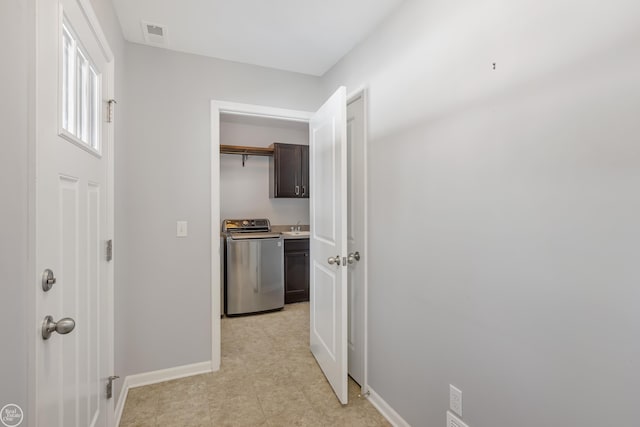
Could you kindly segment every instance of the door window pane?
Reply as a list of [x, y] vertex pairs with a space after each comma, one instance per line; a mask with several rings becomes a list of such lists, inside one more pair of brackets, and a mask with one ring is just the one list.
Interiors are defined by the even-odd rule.
[[99, 77], [93, 68], [94, 67], [89, 67], [89, 71], [88, 76], [89, 76], [88, 87], [88, 121], [89, 125], [88, 136], [88, 142], [91, 147], [97, 150], [99, 149], [98, 138], [100, 125], [99, 118], [99, 94], [98, 90], [99, 86]]
[[74, 42], [72, 37], [65, 26], [63, 27], [62, 50], [63, 57], [62, 60], [62, 118], [62, 128], [71, 133], [75, 128], [74, 111], [75, 99], [74, 73], [75, 63], [74, 65], [75, 51]]
[[77, 131], [76, 135], [84, 142], [87, 142], [87, 125], [88, 127], [87, 118], [87, 87], [88, 83], [87, 74], [88, 62], [82, 53], [78, 51], [77, 60], [77, 65], [76, 69], [78, 97], [77, 102], [78, 107], [77, 122]]
[[82, 48], [81, 43], [66, 20], [63, 23], [61, 47], [62, 52], [61, 65], [62, 63], [61, 77], [61, 127], [65, 136], [73, 141], [79, 142], [87, 145], [96, 151], [100, 151], [101, 85], [101, 75], [89, 57]]

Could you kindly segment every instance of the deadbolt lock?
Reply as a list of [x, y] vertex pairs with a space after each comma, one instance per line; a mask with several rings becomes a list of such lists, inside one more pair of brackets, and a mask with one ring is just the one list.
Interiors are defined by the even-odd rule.
[[42, 288], [44, 292], [46, 292], [50, 290], [56, 282], [56, 278], [54, 275], [53, 271], [49, 269], [45, 269], [42, 275]]

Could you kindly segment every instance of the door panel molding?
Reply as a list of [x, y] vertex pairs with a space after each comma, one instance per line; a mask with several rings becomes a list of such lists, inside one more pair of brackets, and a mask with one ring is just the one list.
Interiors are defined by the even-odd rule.
[[[313, 308], [310, 313], [313, 317], [312, 327], [320, 342], [332, 360], [336, 361], [336, 344], [335, 323], [336, 307], [334, 303], [337, 291], [337, 276], [335, 272], [314, 261], [313, 278], [315, 285], [313, 288], [313, 297], [311, 301]], [[322, 313], [322, 303], [326, 303], [325, 310], [329, 308], [328, 312]], [[318, 315], [321, 312], [322, 316]]]

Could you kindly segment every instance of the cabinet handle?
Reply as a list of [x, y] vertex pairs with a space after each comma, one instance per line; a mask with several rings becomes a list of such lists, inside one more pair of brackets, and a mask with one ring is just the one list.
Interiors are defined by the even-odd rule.
[[296, 196], [300, 195], [300, 188], [297, 184], [295, 187], [295, 194]]
[[304, 185], [302, 187], [302, 196], [305, 196], [306, 192], [306, 189]]

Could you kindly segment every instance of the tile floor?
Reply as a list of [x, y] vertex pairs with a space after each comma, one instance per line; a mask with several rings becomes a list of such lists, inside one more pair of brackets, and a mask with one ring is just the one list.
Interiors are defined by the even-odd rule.
[[259, 315], [222, 319], [222, 362], [220, 371], [132, 389], [129, 392], [121, 421], [120, 427], [260, 426], [268, 427], [303, 426], [385, 426], [390, 425], [366, 399], [358, 398], [359, 386], [351, 380], [349, 386], [349, 405], [341, 406], [309, 350], [309, 303], [286, 305], [283, 311]]

